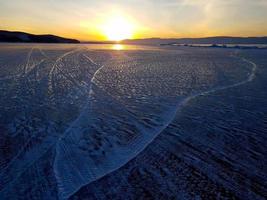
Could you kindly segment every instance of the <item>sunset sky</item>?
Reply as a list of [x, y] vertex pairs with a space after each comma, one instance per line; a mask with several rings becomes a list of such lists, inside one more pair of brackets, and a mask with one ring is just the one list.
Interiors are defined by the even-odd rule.
[[[95, 1], [91, 0], [0, 0], [0, 29], [24, 31], [37, 34], [52, 34], [84, 40], [102, 40], [115, 39], [156, 37], [167, 38], [217, 36], [227, 35], [234, 36], [262, 36], [267, 35], [267, 0], [165, 0], [99, 0]], [[118, 33], [124, 36], [118, 37]]]

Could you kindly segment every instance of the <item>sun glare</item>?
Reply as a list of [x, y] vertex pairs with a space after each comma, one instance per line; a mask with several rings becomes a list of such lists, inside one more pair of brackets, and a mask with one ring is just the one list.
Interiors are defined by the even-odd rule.
[[124, 48], [124, 46], [120, 44], [114, 44], [112, 47], [113, 50], [123, 50]]
[[120, 41], [126, 39], [132, 39], [133, 35], [133, 26], [127, 19], [122, 16], [117, 16], [108, 20], [103, 26], [103, 33], [106, 37], [109, 40], [116, 41]]

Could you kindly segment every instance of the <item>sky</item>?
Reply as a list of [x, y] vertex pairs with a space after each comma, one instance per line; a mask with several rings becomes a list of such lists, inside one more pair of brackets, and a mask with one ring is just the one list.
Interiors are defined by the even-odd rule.
[[120, 34], [130, 38], [148, 38], [153, 37], [170, 38], [193, 37], [222, 36], [267, 36], [267, 0], [94, 0], [0, 0], [0, 29], [6, 30], [23, 31], [38, 34], [52, 34], [79, 39], [80, 40], [100, 40], [117, 39], [116, 35]]

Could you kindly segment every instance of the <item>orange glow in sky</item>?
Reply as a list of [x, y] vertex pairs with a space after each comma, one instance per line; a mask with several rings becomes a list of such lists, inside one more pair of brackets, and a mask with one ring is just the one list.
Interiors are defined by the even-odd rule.
[[12, 0], [8, 1], [0, 0], [0, 29], [4, 30], [19, 31], [23, 31], [36, 34], [51, 34], [78, 39], [82, 41], [97, 40], [112, 40], [119, 41], [125, 39], [147, 38], [154, 37], [168, 38], [191, 37], [224, 36], [262, 36], [267, 35], [267, 1], [265, 0], [205, 0], [171, 0], [167, 1], [143, 0], [104, 0], [100, 1], [90, 0], [56, 0], [58, 1], [48, 0], [39, 1], [33, 0]]

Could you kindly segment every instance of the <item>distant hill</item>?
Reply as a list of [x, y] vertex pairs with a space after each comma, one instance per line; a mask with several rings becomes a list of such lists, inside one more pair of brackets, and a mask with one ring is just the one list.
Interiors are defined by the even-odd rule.
[[139, 39], [125, 40], [122, 41], [123, 44], [140, 44], [147, 45], [152, 44], [156, 45], [165, 44], [267, 44], [267, 37], [229, 37], [219, 36], [217, 37], [195, 38], [182, 38], [178, 39], [174, 38], [167, 39], [155, 38]]
[[35, 43], [80, 43], [80, 41], [73, 39], [65, 38], [53, 35], [36, 35], [23, 32], [15, 32], [0, 30], [0, 42], [16, 42]]

